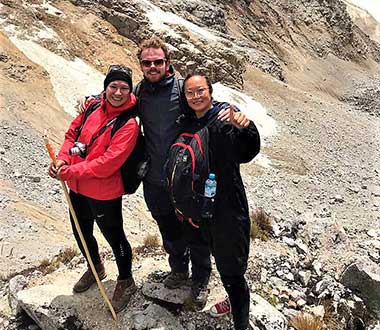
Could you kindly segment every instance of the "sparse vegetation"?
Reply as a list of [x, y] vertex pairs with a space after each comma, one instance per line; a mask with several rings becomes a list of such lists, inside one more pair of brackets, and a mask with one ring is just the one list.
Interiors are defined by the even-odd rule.
[[134, 252], [138, 254], [143, 253], [150, 252], [154, 250], [160, 246], [160, 242], [159, 238], [157, 234], [151, 235], [152, 234], [148, 234], [144, 239], [143, 244], [139, 246], [134, 249]]
[[258, 286], [256, 289], [256, 293], [257, 293], [264, 299], [273, 306], [276, 307], [277, 303], [278, 303], [278, 299], [272, 292], [272, 288], [270, 288], [267, 284], [261, 283], [260, 282]]
[[54, 257], [50, 260], [46, 258], [42, 260], [39, 267], [38, 267], [41, 272], [45, 275], [53, 272], [57, 269], [58, 269], [61, 263], [66, 264], [72, 260], [75, 256], [79, 255], [79, 251], [73, 248], [66, 248], [66, 249], [56, 256]]
[[267, 241], [272, 231], [272, 222], [270, 218], [267, 214], [263, 209], [260, 208], [252, 212], [251, 217], [251, 222], [250, 235], [252, 239], [258, 238], [264, 241]]
[[322, 303], [324, 307], [325, 311], [325, 313], [323, 319], [325, 325], [328, 330], [344, 330], [345, 328], [344, 324], [343, 323], [339, 321], [337, 314], [334, 313], [334, 310], [332, 306], [332, 301], [327, 300]]
[[319, 318], [307, 313], [300, 313], [290, 319], [290, 325], [296, 329], [297, 330], [322, 330], [323, 328], [323, 321]]

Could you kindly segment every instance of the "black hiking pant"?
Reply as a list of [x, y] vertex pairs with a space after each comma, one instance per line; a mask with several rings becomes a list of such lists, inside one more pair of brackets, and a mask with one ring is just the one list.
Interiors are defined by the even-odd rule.
[[186, 226], [188, 234], [194, 236], [194, 235], [201, 236], [209, 245], [212, 253], [215, 259], [216, 266], [220, 274], [223, 285], [229, 297], [234, 325], [235, 330], [244, 330], [248, 328], [249, 320], [250, 292], [244, 276], [247, 266], [249, 252], [250, 236], [250, 220], [248, 216], [229, 214], [228, 210], [222, 210], [218, 208], [219, 212], [212, 220], [202, 220], [199, 230], [188, 224]]
[[[80, 227], [90, 254], [92, 260], [95, 266], [101, 263], [101, 258], [99, 254], [98, 244], [93, 233], [94, 222], [96, 222], [103, 235], [112, 248], [116, 261], [119, 273], [118, 279], [122, 280], [132, 277], [132, 252], [131, 247], [127, 239], [123, 228], [122, 207], [122, 197], [111, 200], [102, 201], [93, 199], [74, 192], [70, 190], [70, 198], [77, 216]], [[81, 242], [72, 217], [70, 213], [70, 218], [74, 236], [81, 252], [88, 262], [83, 246]]]
[[195, 283], [208, 284], [211, 270], [210, 250], [206, 241], [199, 236], [195, 239], [188, 240], [188, 236], [185, 233], [183, 223], [176, 217], [174, 209], [170, 202], [168, 192], [160, 186], [144, 182], [144, 195], [147, 206], [158, 225], [162, 237], [164, 249], [169, 254], [169, 263], [171, 271], [184, 273], [189, 271], [189, 261], [191, 261], [192, 281]]

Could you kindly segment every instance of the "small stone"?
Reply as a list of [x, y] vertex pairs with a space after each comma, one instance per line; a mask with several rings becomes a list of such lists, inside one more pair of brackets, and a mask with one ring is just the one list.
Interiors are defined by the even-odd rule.
[[296, 244], [294, 239], [284, 236], [283, 238], [282, 236], [282, 241], [290, 247], [294, 247]]
[[302, 299], [297, 300], [297, 307], [300, 308], [304, 307], [306, 305], [306, 301], [305, 300], [301, 298]]
[[323, 305], [318, 305], [320, 306], [311, 307], [309, 311], [315, 316], [321, 318], [319, 319], [323, 319], [325, 314], [325, 309]]
[[372, 191], [372, 195], [374, 195], [376, 197], [380, 197], [380, 186], [377, 186], [373, 188]]
[[334, 198], [335, 201], [339, 203], [345, 202], [344, 201], [344, 200], [343, 196], [339, 195], [335, 195]]
[[321, 267], [322, 269], [322, 264], [320, 262], [316, 261], [315, 261], [312, 263], [313, 269], [318, 276], [321, 276], [322, 274]]
[[37, 176], [33, 177], [32, 176], [32, 181], [36, 183], [39, 183], [41, 180], [41, 178]]
[[287, 306], [290, 308], [296, 309], [297, 307], [297, 305], [295, 301], [291, 300], [290, 299], [287, 303]]
[[305, 286], [308, 286], [308, 284], [311, 278], [311, 271], [307, 270], [309, 271], [299, 271], [298, 275], [301, 283]]
[[272, 288], [272, 294], [275, 296], [279, 296], [280, 293], [278, 289], [274, 288], [273, 290]]
[[285, 279], [292, 282], [293, 280], [294, 282], [294, 275], [291, 273], [289, 273], [285, 275]]
[[22, 173], [18, 172], [20, 171], [15, 171], [14, 173], [14, 177], [17, 178], [21, 178], [22, 177]]
[[5, 154], [6, 151], [5, 148], [1, 147], [0, 148], [0, 154]]
[[371, 229], [367, 231], [367, 235], [370, 237], [375, 238], [380, 237], [380, 230]]
[[289, 296], [287, 294], [283, 293], [278, 296], [280, 302], [287, 302], [289, 300]]
[[290, 298], [296, 301], [303, 296], [303, 293], [297, 290], [293, 290], [290, 294]]
[[309, 252], [308, 246], [299, 239], [298, 238], [295, 242], [297, 250], [301, 253], [308, 254]]
[[359, 193], [360, 189], [359, 187], [355, 186], [356, 187], [352, 187], [351, 190], [351, 191], [355, 193]]

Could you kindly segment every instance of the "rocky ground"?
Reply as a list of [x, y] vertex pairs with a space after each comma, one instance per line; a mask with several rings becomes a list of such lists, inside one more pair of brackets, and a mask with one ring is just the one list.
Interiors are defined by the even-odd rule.
[[[258, 1], [257, 7], [240, 2], [223, 3], [212, 17], [205, 15], [206, 9], [218, 6], [214, 1], [171, 4], [155, 1], [164, 11], [177, 12], [194, 23], [214, 29], [223, 40], [218, 43], [232, 50], [221, 57], [224, 47], [215, 53], [207, 43], [186, 28], [171, 25], [178, 34], [161, 33], [177, 52], [174, 59], [181, 73], [194, 65], [205, 64], [200, 52], [205, 51], [213, 72], [223, 64], [223, 69], [212, 78], [238, 87], [265, 106], [278, 125], [277, 135], [265, 139], [263, 152], [270, 161], [266, 167], [254, 163], [243, 165], [242, 170], [251, 209], [262, 208], [272, 220], [273, 230], [268, 241], [252, 240], [249, 267], [247, 274], [252, 293], [258, 293], [277, 308], [252, 298], [272, 316], [266, 324], [263, 311], [252, 310], [251, 318], [259, 329], [283, 329], [288, 318], [297, 311], [308, 310], [334, 320], [327, 328], [338, 329], [374, 329], [379, 316], [380, 210], [380, 123], [378, 47], [354, 26], [337, 1], [327, 5], [321, 2], [306, 7], [304, 1], [296, 1], [288, 9], [283, 1]], [[12, 43], [4, 32], [9, 24], [15, 24], [19, 29], [43, 23], [58, 33], [65, 46], [45, 40], [41, 42], [48, 49], [67, 58], [79, 56], [101, 71], [110, 62], [123, 60], [139, 74], [134, 54], [136, 41], [149, 34], [149, 20], [135, 9], [141, 9], [141, 1], [131, 1], [110, 10], [111, 2], [59, 1], [52, 2], [65, 16], [42, 9], [42, 1], [34, 0], [21, 12], [14, 1], [0, 0], [1, 9], [7, 13], [1, 16], [0, 81], [1, 85], [0, 140], [0, 280], [0, 329], [38, 329], [37, 325], [23, 313], [16, 315], [20, 306], [48, 329], [108, 329], [112, 321], [95, 287], [83, 296], [72, 295], [71, 287], [85, 267], [81, 257], [63, 258], [74, 244], [68, 222], [66, 204], [58, 183], [46, 176], [48, 161], [41, 137], [44, 128], [53, 127], [50, 133], [54, 146], [58, 146], [70, 119], [60, 108], [50, 84], [48, 73], [25, 57]], [[165, 254], [160, 246], [135, 250], [134, 271], [139, 289], [128, 310], [119, 317], [124, 328], [147, 329], [161, 326], [167, 329], [231, 329], [230, 318], [213, 319], [205, 312], [189, 312], [181, 308], [186, 289], [167, 296], [160, 283], [168, 270]], [[146, 234], [159, 234], [146, 209], [141, 191], [124, 199], [125, 231], [134, 249], [143, 246]], [[105, 282], [106, 291], [111, 294], [115, 279], [114, 263], [107, 245], [101, 241], [110, 275]], [[225, 296], [216, 270], [210, 285], [209, 305]], [[255, 49], [255, 53], [236, 57], [238, 49]], [[288, 21], [286, 13], [298, 13], [297, 20]], [[353, 41], [346, 46], [345, 34], [350, 35]], [[109, 45], [99, 52], [98, 43]], [[189, 40], [197, 49], [189, 48]], [[47, 264], [56, 265], [47, 271]], [[232, 72], [227, 80], [225, 72]], [[324, 32], [318, 36], [316, 29]], [[85, 24], [78, 24], [83, 17]]]

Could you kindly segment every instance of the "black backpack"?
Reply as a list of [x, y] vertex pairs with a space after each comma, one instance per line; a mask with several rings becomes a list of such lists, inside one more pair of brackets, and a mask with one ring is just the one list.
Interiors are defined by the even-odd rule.
[[189, 221], [195, 227], [199, 227], [199, 224], [204, 217], [205, 210], [209, 212], [213, 207], [215, 199], [204, 197], [204, 191], [205, 183], [210, 172], [209, 139], [209, 128], [206, 126], [194, 133], [183, 132], [170, 147], [168, 158], [165, 167], [169, 195], [177, 216], [181, 220]]
[[[140, 127], [139, 128], [139, 133], [135, 147], [127, 159], [123, 164], [120, 169], [124, 187], [125, 194], [134, 194], [140, 185], [145, 173], [144, 172], [142, 167], [146, 164], [145, 147], [145, 140]], [[91, 144], [110, 126], [113, 125], [111, 132], [111, 140], [114, 135], [129, 119], [137, 116], [137, 110], [135, 106], [133, 109], [129, 109], [110, 121], [100, 129], [99, 133], [92, 139]], [[86, 110], [80, 127], [76, 128], [78, 138], [85, 122], [91, 113], [100, 107], [100, 101], [91, 104]]]

